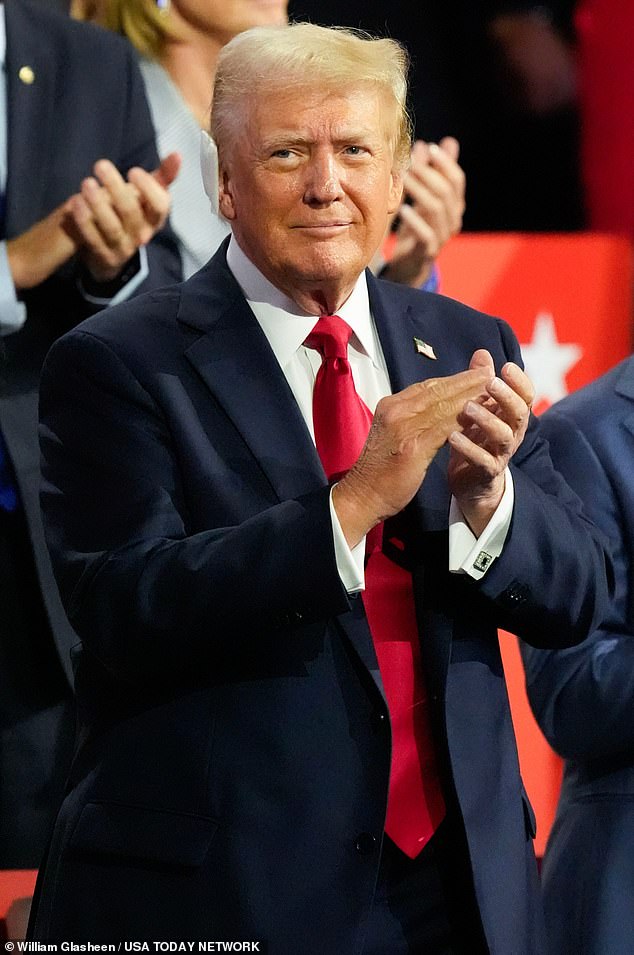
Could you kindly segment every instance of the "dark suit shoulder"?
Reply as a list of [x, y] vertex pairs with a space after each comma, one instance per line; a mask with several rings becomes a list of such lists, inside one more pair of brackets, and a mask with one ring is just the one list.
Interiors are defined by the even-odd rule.
[[617, 412], [619, 408], [628, 411], [633, 411], [632, 402], [634, 398], [634, 356], [630, 356], [590, 383], [562, 399], [548, 409], [542, 416], [547, 423], [556, 418], [572, 419], [585, 430], [603, 432], [606, 422], [606, 416], [609, 411]]
[[509, 324], [503, 319], [489, 315], [442, 294], [407, 287], [383, 280], [378, 280], [369, 275], [368, 279], [371, 301], [379, 301], [382, 309], [388, 315], [394, 312], [408, 315], [415, 326], [419, 327], [422, 338], [433, 343], [440, 342], [459, 358], [459, 362], [463, 364], [465, 355], [470, 356], [477, 348], [484, 348], [492, 352], [496, 363], [511, 360], [521, 363], [519, 344]]
[[60, 49], [65, 47], [70, 57], [64, 64], [65, 68], [89, 62], [92, 74], [110, 69], [113, 60], [92, 59], [96, 57], [114, 57], [118, 60], [137, 59], [134, 49], [126, 39], [111, 31], [87, 22], [80, 22], [56, 10], [49, 9], [41, 3], [35, 3], [30, 0], [13, 0], [4, 6], [9, 40], [7, 51], [7, 58], [11, 56], [11, 37], [16, 36], [46, 37], [48, 46], [54, 45]]
[[396, 283], [383, 279], [379, 279], [369, 276], [369, 285], [374, 285], [380, 295], [392, 304], [404, 308], [408, 308], [415, 314], [424, 312], [427, 317], [440, 321], [455, 321], [461, 323], [479, 323], [480, 328], [489, 326], [492, 330], [498, 322], [503, 320], [482, 312], [457, 300], [437, 292], [430, 292]]
[[142, 349], [155, 339], [174, 327], [180, 304], [182, 284], [178, 283], [141, 294], [129, 300], [101, 311], [85, 320], [62, 337], [66, 341], [88, 335], [101, 341], [120, 353], [130, 349]]

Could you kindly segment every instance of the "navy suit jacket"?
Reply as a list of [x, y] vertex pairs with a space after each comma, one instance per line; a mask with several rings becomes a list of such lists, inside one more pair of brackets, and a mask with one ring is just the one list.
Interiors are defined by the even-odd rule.
[[[153, 170], [158, 163], [151, 120], [137, 63], [131, 47], [121, 38], [23, 0], [5, 0], [8, 157], [5, 220], [0, 236], [10, 239], [23, 233], [76, 191], [98, 158], [110, 158], [124, 173], [134, 164]], [[23, 637], [12, 639], [11, 622], [3, 618], [3, 646], [0, 703], [4, 717], [2, 731], [13, 735], [13, 740], [0, 740], [0, 795], [4, 824], [0, 829], [0, 865], [36, 866], [41, 826], [47, 826], [56, 788], [55, 749], [59, 715], [45, 712], [70, 698], [71, 669], [70, 648], [76, 640], [61, 606], [44, 541], [39, 505], [39, 449], [37, 437], [37, 403], [40, 371], [44, 356], [54, 339], [98, 309], [80, 294], [77, 282], [81, 270], [74, 259], [39, 286], [23, 293], [28, 318], [21, 331], [0, 339], [0, 428], [16, 478], [40, 591], [54, 644], [44, 648], [45, 636], [35, 645], [26, 646]], [[140, 291], [180, 280], [180, 259], [173, 237], [167, 228], [148, 245], [149, 274]], [[16, 783], [19, 787], [9, 799], [24, 806], [24, 822], [18, 825], [4, 798]], [[19, 75], [22, 67], [30, 66], [34, 81], [25, 84]], [[16, 749], [16, 764], [7, 761]], [[15, 840], [16, 850], [7, 846]]]
[[630, 955], [634, 933], [634, 591], [632, 580], [634, 549], [634, 363], [632, 356], [586, 387], [558, 403], [543, 416], [543, 425], [555, 464], [583, 500], [587, 512], [609, 537], [614, 549], [617, 587], [614, 602], [603, 626], [577, 648], [546, 652], [524, 647], [529, 697], [538, 721], [550, 743], [565, 759], [564, 779], [556, 818], [546, 851], [543, 870], [547, 922], [553, 955]]
[[[348, 598], [337, 573], [325, 475], [295, 400], [260, 327], [227, 267], [224, 247], [190, 281], [97, 316], [55, 344], [43, 376], [41, 436], [45, 476], [43, 504], [48, 537], [64, 602], [82, 641], [76, 676], [82, 741], [42, 875], [32, 932], [34, 938], [268, 938], [272, 955], [360, 953], [379, 862], [389, 774], [390, 733], [384, 694], [361, 599]], [[474, 866], [475, 889], [492, 952], [541, 953], [543, 941], [530, 812], [522, 787], [497, 638], [498, 624], [547, 646], [578, 642], [602, 616], [609, 593], [601, 535], [582, 517], [578, 501], [554, 470], [534, 420], [514, 466], [516, 506], [506, 547], [481, 582], [448, 573], [447, 452], [439, 452], [414, 503], [396, 520], [415, 582], [424, 665], [448, 796], [455, 786]], [[509, 326], [442, 298], [368, 278], [371, 303], [394, 391], [422, 378], [462, 371], [476, 347], [489, 347], [498, 366], [520, 354]], [[437, 362], [416, 353], [414, 336], [433, 344]]]

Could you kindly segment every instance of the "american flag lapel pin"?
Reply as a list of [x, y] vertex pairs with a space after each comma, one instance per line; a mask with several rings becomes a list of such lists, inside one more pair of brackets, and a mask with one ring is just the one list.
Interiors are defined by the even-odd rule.
[[415, 337], [413, 339], [415, 347], [417, 353], [423, 355], [428, 358], [433, 360], [437, 360], [437, 357], [432, 346], [421, 339]]

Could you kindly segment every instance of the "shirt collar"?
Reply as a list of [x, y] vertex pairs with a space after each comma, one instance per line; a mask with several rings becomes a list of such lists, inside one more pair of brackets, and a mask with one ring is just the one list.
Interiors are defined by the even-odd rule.
[[[245, 254], [232, 235], [227, 252], [227, 263], [263, 330], [282, 368], [286, 366], [315, 326], [317, 317], [307, 313], [271, 283], [257, 268]], [[366, 276], [364, 271], [359, 277], [347, 301], [336, 312], [352, 329], [351, 345], [368, 356], [376, 367], [382, 367], [376, 330], [371, 315]]]

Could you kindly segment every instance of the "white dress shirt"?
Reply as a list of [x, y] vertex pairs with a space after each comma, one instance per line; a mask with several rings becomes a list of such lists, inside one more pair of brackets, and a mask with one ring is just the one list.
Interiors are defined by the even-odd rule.
[[[314, 382], [321, 363], [321, 356], [317, 351], [304, 345], [304, 341], [315, 326], [318, 316], [308, 314], [267, 280], [242, 251], [232, 236], [227, 253], [227, 263], [265, 334], [298, 404], [309, 431], [314, 440], [312, 401]], [[370, 307], [366, 278], [363, 272], [347, 300], [336, 312], [352, 329], [348, 354], [356, 390], [373, 414], [379, 399], [392, 393], [387, 368]], [[468, 526], [456, 502], [453, 498], [449, 517], [450, 571], [469, 574], [477, 580], [487, 571], [495, 558], [501, 553], [511, 520], [514, 499], [512, 479], [507, 468], [505, 492], [498, 508], [480, 538], [475, 537]], [[331, 513], [338, 571], [349, 594], [364, 589], [365, 539], [350, 551], [340, 526], [331, 498]]]

